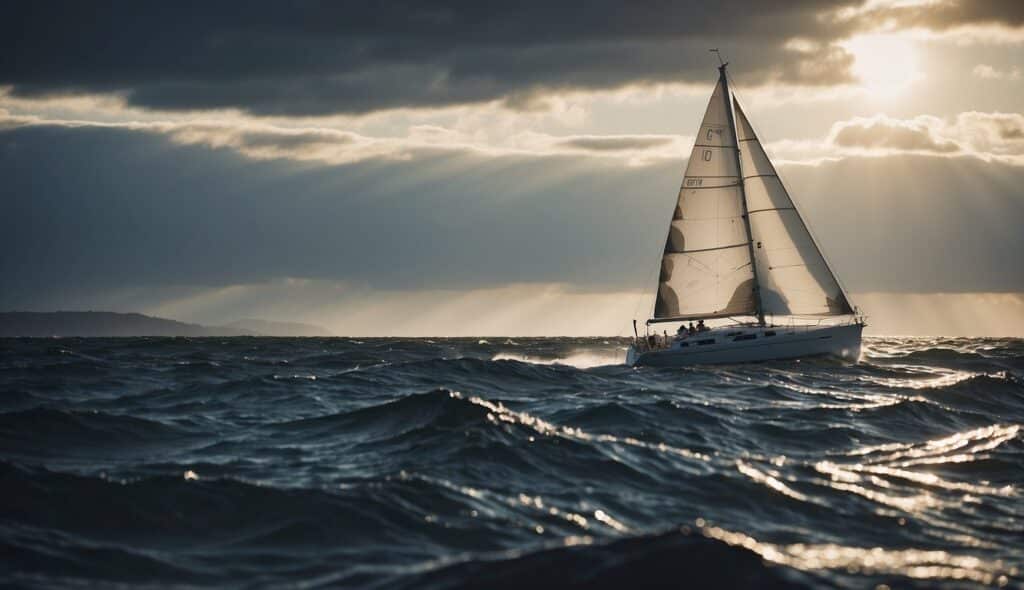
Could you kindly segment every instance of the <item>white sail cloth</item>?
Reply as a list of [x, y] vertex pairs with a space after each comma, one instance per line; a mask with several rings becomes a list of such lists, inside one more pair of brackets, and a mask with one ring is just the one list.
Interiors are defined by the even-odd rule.
[[740, 148], [740, 158], [748, 216], [752, 236], [762, 312], [767, 315], [841, 315], [854, 313], [851, 307], [799, 214], [739, 104], [735, 102], [736, 125]]
[[751, 263], [749, 234], [743, 219], [743, 201], [740, 171], [736, 154], [737, 142], [732, 125], [727, 84], [723, 74], [714, 90], [691, 153], [671, 223], [663, 255], [654, 315], [655, 319], [748, 315], [756, 312], [753, 268]]
[[[691, 152], [664, 248], [653, 320], [662, 321], [749, 315], [843, 315], [854, 313], [737, 101], [731, 101], [724, 66], [714, 89]], [[735, 105], [736, 121], [731, 115]]]

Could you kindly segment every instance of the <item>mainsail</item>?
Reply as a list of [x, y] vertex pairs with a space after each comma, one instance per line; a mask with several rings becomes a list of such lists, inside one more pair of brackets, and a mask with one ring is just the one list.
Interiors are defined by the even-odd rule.
[[854, 313], [835, 277], [829, 268], [740, 106], [734, 98], [737, 132], [740, 145], [740, 156], [749, 222], [751, 230], [762, 312], [771, 315], [842, 315]]
[[686, 170], [665, 244], [654, 314], [655, 320], [665, 321], [755, 314], [757, 307], [754, 289], [755, 279], [751, 256], [750, 234], [744, 220], [744, 205], [735, 133], [733, 128], [728, 86], [723, 67], [700, 127]]
[[735, 102], [735, 122], [724, 64], [691, 152], [663, 252], [658, 290], [652, 322], [750, 315], [756, 315], [762, 324], [765, 315], [841, 315], [853, 313], [851, 306], [816, 245], [743, 112]]

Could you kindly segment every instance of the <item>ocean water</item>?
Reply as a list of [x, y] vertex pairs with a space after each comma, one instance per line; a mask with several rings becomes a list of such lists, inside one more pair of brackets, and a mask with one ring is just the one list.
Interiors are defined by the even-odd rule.
[[867, 339], [862, 363], [852, 366], [826, 360], [680, 369], [630, 368], [620, 365], [626, 341], [604, 339], [138, 339], [0, 339], [0, 581], [15, 586], [176, 586], [417, 588], [826, 587], [1023, 587], [1024, 543], [1024, 341], [1007, 339]]

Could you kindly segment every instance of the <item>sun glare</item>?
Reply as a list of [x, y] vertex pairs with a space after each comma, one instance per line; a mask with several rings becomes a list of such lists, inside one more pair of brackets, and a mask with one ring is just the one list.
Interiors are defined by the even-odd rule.
[[915, 44], [908, 38], [892, 35], [867, 35], [852, 38], [842, 45], [854, 56], [853, 74], [860, 80], [862, 86], [872, 97], [889, 98], [903, 94], [913, 82], [922, 76], [918, 69], [918, 62]]

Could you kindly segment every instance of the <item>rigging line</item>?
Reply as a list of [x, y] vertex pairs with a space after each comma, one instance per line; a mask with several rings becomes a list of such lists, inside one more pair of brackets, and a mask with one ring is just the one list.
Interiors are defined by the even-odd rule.
[[728, 269], [723, 270], [722, 274], [715, 274], [714, 276], [716, 280], [720, 281], [723, 279], [727, 279], [738, 273], [745, 270], [749, 263], [745, 263], [739, 266]]
[[[639, 291], [636, 297], [633, 310], [633, 318], [636, 318], [640, 308], [647, 296], [646, 291]], [[649, 284], [653, 278], [656, 271], [660, 273], [660, 264], [656, 267], [652, 266], [651, 270], [646, 277], [645, 284]], [[660, 281], [655, 283], [655, 303], [657, 300], [660, 289]], [[623, 329], [620, 328], [619, 336], [622, 334]], [[628, 325], [625, 329], [628, 333]]]
[[716, 282], [716, 284], [711, 284], [689, 291], [687, 299], [691, 300], [696, 299], [698, 295], [705, 293], [712, 290], [716, 293], [719, 286]]
[[721, 276], [724, 278], [727, 278], [745, 269], [751, 263], [745, 263], [739, 266], [734, 267], [725, 274]]
[[750, 243], [748, 242], [741, 242], [741, 243], [724, 246], [708, 248], [679, 251], [666, 251], [665, 254], [688, 254], [720, 250], [729, 249], [746, 246]]
[[[652, 317], [658, 300], [660, 289], [660, 276], [662, 265], [662, 260], [664, 253], [659, 258], [657, 266], [652, 265], [645, 278], [644, 285], [654, 283], [655, 288], [655, 295], [650, 309]], [[646, 296], [647, 291], [642, 290], [638, 294], [634, 307], [633, 316], [635, 319]], [[657, 272], [659, 281], [653, 281]], [[671, 229], [671, 219], [669, 225]]]
[[[787, 291], [807, 293], [816, 297], [824, 292], [818, 289], [809, 289], [794, 287], [789, 287]], [[826, 297], [829, 294], [825, 293]]]
[[715, 270], [711, 266], [692, 256], [687, 256], [687, 265], [689, 266], [694, 265], [698, 267], [698, 270], [709, 273], [713, 275], [715, 274]]
[[679, 190], [701, 190], [712, 189], [735, 188], [741, 185], [738, 182], [737, 183], [724, 185], [712, 186], [681, 186]]
[[704, 293], [710, 290], [714, 289], [716, 293], [723, 279], [727, 279], [744, 269], [742, 266], [729, 271], [722, 275], [714, 275], [715, 282], [701, 287], [691, 288], [688, 292], [691, 299], [696, 298], [697, 295]]
[[761, 209], [749, 210], [748, 213], [749, 214], [764, 212], [778, 211], [787, 210], [795, 210], [795, 207], [777, 207], [775, 208], [765, 208]]

